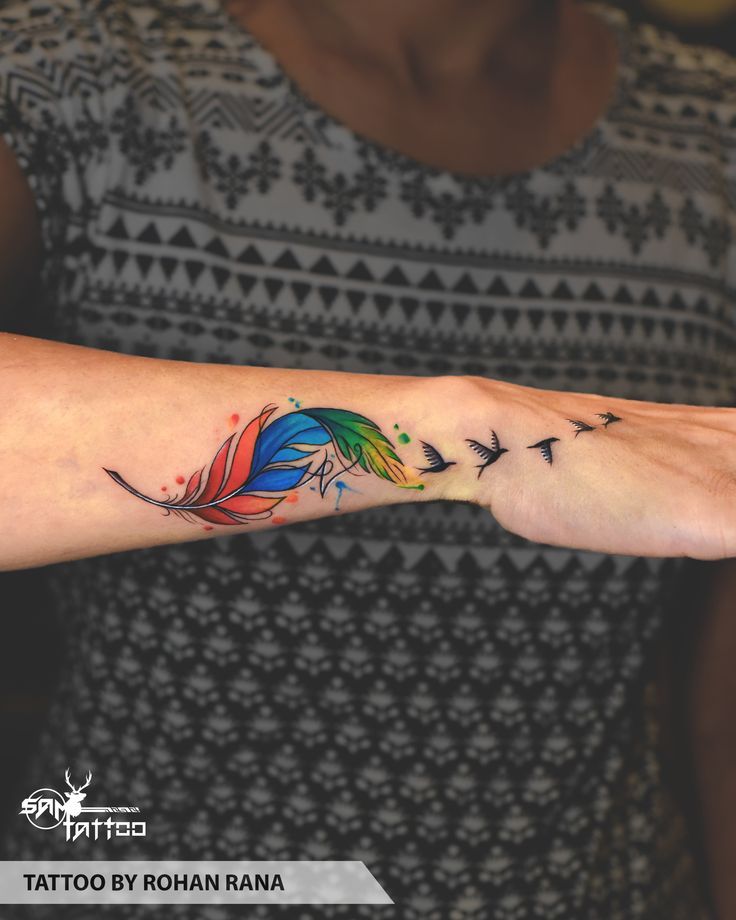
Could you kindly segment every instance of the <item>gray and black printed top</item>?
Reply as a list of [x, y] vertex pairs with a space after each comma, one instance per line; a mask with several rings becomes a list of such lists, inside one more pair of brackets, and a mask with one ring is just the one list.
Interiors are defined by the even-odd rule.
[[[213, 541], [133, 552], [51, 567], [46, 573], [69, 644], [60, 687], [27, 781], [29, 789], [62, 786], [65, 768], [94, 775], [88, 802], [138, 805], [148, 824], [146, 839], [66, 843], [62, 834], [36, 831], [21, 815], [11, 826], [3, 853], [12, 858], [362, 859], [394, 900], [394, 907], [287, 907], [295, 918], [399, 917], [408, 920], [662, 920], [706, 916], [682, 816], [663, 779], [652, 669], [681, 561], [616, 556], [537, 545], [504, 532], [489, 515], [470, 505], [436, 503], [385, 508]], [[502, 178], [469, 178], [427, 166], [357, 135], [306, 98], [273, 57], [213, 0], [6, 0], [0, 9], [0, 128], [30, 180], [41, 216], [44, 250], [43, 334], [64, 341], [160, 358], [364, 372], [482, 375], [530, 385], [668, 402], [734, 403], [736, 63], [721, 52], [684, 45], [664, 31], [631, 23], [613, 8], [595, 6], [618, 34], [621, 52], [616, 97], [586, 137], [544, 167]], [[270, 908], [166, 907], [169, 918], [272, 917]], [[73, 908], [73, 919], [99, 917], [103, 908]], [[22, 907], [5, 907], [3, 918], [23, 917]], [[150, 915], [132, 906], [114, 917]]]

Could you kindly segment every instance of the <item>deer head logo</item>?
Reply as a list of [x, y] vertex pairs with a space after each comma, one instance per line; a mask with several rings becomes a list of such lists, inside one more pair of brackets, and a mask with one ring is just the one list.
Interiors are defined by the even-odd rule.
[[86, 798], [86, 793], [82, 792], [90, 783], [92, 778], [92, 773], [88, 771], [84, 784], [76, 788], [72, 783], [68, 767], [65, 773], [66, 784], [70, 787], [71, 792], [64, 792], [68, 799], [64, 806], [67, 814], [72, 817], [76, 817], [80, 815], [82, 810], [81, 802]]

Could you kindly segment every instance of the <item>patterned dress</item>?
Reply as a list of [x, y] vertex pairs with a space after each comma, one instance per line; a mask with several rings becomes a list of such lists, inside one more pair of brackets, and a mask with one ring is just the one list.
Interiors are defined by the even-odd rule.
[[[395, 907], [164, 908], [166, 918], [399, 917], [403, 920], [688, 920], [707, 916], [683, 819], [663, 775], [652, 678], [656, 653], [684, 562], [557, 549], [519, 539], [474, 506], [438, 502], [380, 509], [213, 541], [125, 553], [51, 567], [45, 571], [66, 636], [61, 683], [27, 780], [29, 790], [63, 784], [64, 769], [95, 774], [92, 801], [140, 805], [149, 825], [146, 839], [68, 843], [16, 816], [7, 828], [3, 854], [9, 858], [362, 859], [394, 900]], [[48, 338], [147, 356], [247, 365], [429, 375], [478, 374], [523, 384], [667, 402], [733, 405], [736, 157], [736, 62], [718, 51], [684, 45], [667, 32], [632, 23], [611, 7], [591, 7], [615, 29], [621, 50], [616, 95], [587, 136], [543, 167], [501, 178], [470, 178], [427, 166], [356, 134], [303, 95], [274, 58], [213, 0], [7, 0], [0, 9], [0, 128], [32, 184], [41, 219], [44, 248], [42, 322]], [[50, 917], [87, 920], [104, 910], [54, 907]], [[130, 906], [113, 917], [148, 917], [152, 910]], [[21, 907], [4, 907], [2, 920], [25, 917]]]

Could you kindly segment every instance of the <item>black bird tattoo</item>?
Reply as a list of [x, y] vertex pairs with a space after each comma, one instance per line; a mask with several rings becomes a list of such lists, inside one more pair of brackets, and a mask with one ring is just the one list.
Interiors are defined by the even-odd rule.
[[622, 419], [611, 412], [609, 411], [603, 413], [596, 413], [597, 417], [601, 418], [603, 421], [603, 427], [606, 428], [610, 423], [621, 421]]
[[473, 439], [466, 439], [466, 442], [470, 445], [473, 450], [477, 452], [484, 462], [476, 466], [479, 470], [478, 479], [484, 470], [499, 459], [503, 453], [508, 452], [506, 448], [501, 447], [496, 432], [491, 430], [492, 436], [490, 446], [485, 445]]
[[592, 426], [588, 424], [583, 421], [574, 419], [567, 419], [573, 426], [575, 430], [575, 435], [576, 439], [580, 433], [595, 430], [596, 426]]
[[528, 449], [539, 449], [543, 458], [547, 463], [552, 464], [553, 460], [551, 444], [560, 440], [556, 437], [550, 437], [528, 446]]
[[437, 473], [445, 471], [449, 467], [457, 463], [454, 461], [446, 461], [435, 447], [421, 440], [424, 454], [429, 466], [424, 468], [416, 468], [420, 471], [420, 475], [427, 473]]

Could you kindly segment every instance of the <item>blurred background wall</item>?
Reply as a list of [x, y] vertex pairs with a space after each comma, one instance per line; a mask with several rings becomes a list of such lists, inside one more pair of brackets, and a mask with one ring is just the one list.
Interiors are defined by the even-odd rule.
[[652, 22], [677, 33], [681, 38], [692, 43], [718, 46], [736, 55], [736, 0], [619, 0], [610, 4], [624, 8], [633, 19]]

